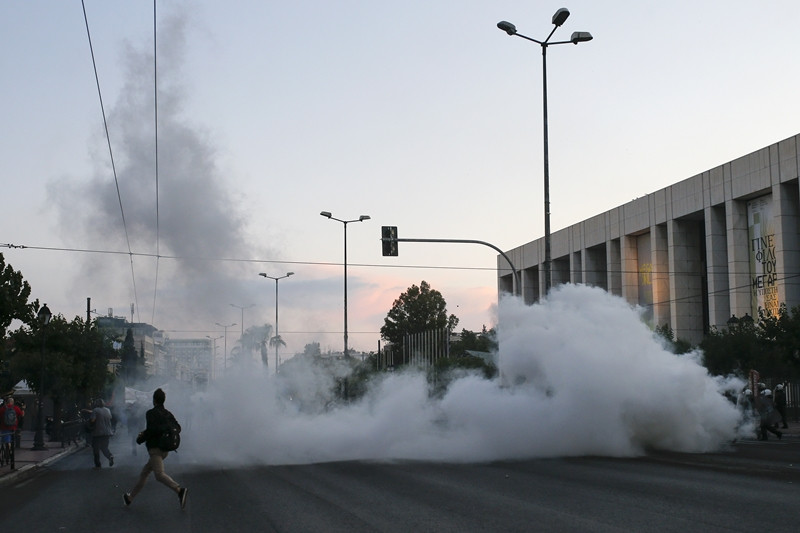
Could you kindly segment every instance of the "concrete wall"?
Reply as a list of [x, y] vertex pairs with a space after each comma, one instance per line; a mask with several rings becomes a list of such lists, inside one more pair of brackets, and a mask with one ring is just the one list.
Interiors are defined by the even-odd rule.
[[[582, 283], [600, 287], [624, 298], [634, 305], [646, 299], [653, 325], [671, 325], [677, 337], [696, 343], [710, 327], [724, 327], [731, 315], [757, 314], [764, 291], [755, 281], [763, 268], [775, 269], [774, 284], [766, 290], [789, 308], [800, 305], [800, 187], [798, 178], [800, 134], [699, 174], [553, 233], [551, 237], [553, 287], [563, 283]], [[522, 293], [527, 304], [538, 302], [544, 295], [544, 237], [506, 252], [522, 275]], [[769, 232], [769, 264], [755, 257], [754, 231]], [[498, 256], [498, 290], [510, 293], [514, 282], [502, 256]], [[764, 213], [754, 215], [753, 200], [770, 205]], [[648, 257], [640, 257], [644, 249], [649, 250]], [[644, 264], [648, 272], [639, 272]], [[646, 235], [650, 242], [639, 240]]]

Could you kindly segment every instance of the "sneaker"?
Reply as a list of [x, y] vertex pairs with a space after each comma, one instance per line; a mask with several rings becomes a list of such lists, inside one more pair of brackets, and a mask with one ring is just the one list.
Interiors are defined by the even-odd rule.
[[114, 457], [112, 456], [109, 460], [109, 467], [113, 467], [114, 463]]
[[185, 508], [186, 501], [188, 493], [188, 489], [185, 487], [181, 487], [178, 492], [179, 502], [180, 500], [180, 505], [182, 509]]
[[124, 493], [123, 495], [123, 499], [126, 506], [128, 506], [130, 505], [132, 501], [131, 497], [129, 493]]

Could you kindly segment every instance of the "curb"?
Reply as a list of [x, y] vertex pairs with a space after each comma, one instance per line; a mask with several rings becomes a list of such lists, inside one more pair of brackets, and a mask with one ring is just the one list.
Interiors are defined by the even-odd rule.
[[82, 446], [76, 445], [71, 445], [70, 447], [60, 452], [37, 463], [28, 464], [12, 471], [0, 477], [0, 486], [13, 482], [23, 477], [34, 473], [39, 469], [47, 466], [59, 460], [80, 450]]

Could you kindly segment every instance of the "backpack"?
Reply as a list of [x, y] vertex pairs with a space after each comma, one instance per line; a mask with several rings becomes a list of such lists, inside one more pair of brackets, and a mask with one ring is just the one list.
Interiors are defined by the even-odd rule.
[[158, 439], [158, 443], [157, 447], [163, 451], [176, 451], [180, 445], [180, 431], [171, 419], [162, 431]]
[[7, 427], [12, 427], [17, 425], [17, 417], [15, 409], [12, 407], [6, 407], [3, 418], [3, 424]]

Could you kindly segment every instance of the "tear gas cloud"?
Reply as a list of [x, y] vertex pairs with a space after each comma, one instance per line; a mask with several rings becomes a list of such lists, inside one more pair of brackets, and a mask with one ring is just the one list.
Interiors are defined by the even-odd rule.
[[167, 406], [185, 423], [181, 458], [198, 466], [209, 465], [295, 464], [344, 460], [427, 460], [461, 462], [578, 455], [634, 456], [650, 449], [703, 452], [721, 449], [736, 437], [740, 419], [735, 406], [722, 394], [742, 388], [743, 382], [736, 378], [720, 379], [709, 376], [699, 361], [700, 354], [676, 355], [670, 353], [627, 303], [599, 289], [569, 285], [554, 289], [546, 303], [527, 307], [515, 298], [506, 298], [499, 304], [499, 378], [488, 380], [468, 373], [452, 382], [444, 396], [431, 397], [424, 373], [411, 371], [380, 375], [361, 400], [347, 404], [333, 403], [334, 376], [310, 366], [292, 372], [292, 377], [260, 375], [252, 369], [232, 372], [211, 384], [206, 391], [190, 395], [168, 391]]
[[253, 298], [241, 280], [253, 278], [254, 266], [222, 259], [277, 255], [247, 238], [246, 215], [241, 204], [243, 193], [236, 194], [225, 182], [225, 168], [220, 168], [211, 136], [184, 116], [185, 90], [181, 81], [181, 68], [185, 61], [186, 17], [181, 14], [165, 17], [159, 43], [158, 154], [156, 144], [153, 52], [145, 46], [126, 45], [121, 62], [125, 69], [122, 88], [107, 112], [108, 129], [114, 162], [113, 168], [104, 129], [99, 126], [92, 144], [93, 173], [85, 179], [64, 178], [48, 186], [48, 201], [57, 208], [62, 237], [77, 247], [101, 250], [128, 251], [151, 256], [126, 258], [122, 255], [87, 254], [74, 285], [74, 298], [79, 301], [87, 294], [95, 293], [98, 308], [127, 309], [128, 302], [138, 302], [136, 321], [151, 321], [161, 329], [205, 329], [221, 319], [220, 302], [248, 302]]

